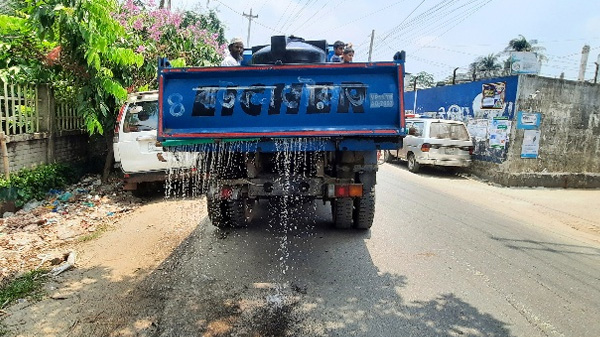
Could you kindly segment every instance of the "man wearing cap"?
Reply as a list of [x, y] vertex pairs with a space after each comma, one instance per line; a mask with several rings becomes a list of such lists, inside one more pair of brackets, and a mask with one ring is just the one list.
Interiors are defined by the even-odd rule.
[[231, 40], [228, 46], [229, 51], [230, 55], [228, 56], [222, 61], [221, 66], [240, 66], [243, 58], [242, 56], [244, 49], [244, 45], [242, 39], [236, 37]]
[[345, 47], [345, 43], [339, 40], [335, 42], [333, 46], [334, 50], [334, 54], [332, 56], [330, 60], [330, 62], [342, 62], [342, 58], [343, 51]]

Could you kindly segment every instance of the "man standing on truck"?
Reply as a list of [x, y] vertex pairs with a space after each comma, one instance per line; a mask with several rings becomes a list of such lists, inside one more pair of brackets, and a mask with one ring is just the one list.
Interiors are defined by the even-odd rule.
[[221, 66], [240, 66], [243, 58], [244, 45], [242, 39], [236, 37], [231, 40], [228, 46], [229, 51], [230, 55], [228, 56], [222, 61]]

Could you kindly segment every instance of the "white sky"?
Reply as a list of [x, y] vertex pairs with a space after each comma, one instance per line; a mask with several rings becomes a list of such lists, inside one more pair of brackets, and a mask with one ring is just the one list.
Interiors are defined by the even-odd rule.
[[271, 35], [295, 35], [311, 40], [325, 39], [330, 45], [336, 40], [354, 43], [355, 61], [367, 61], [371, 31], [375, 30], [373, 61], [390, 60], [396, 50], [405, 50], [407, 54], [406, 71], [414, 73], [424, 71], [432, 73], [437, 81], [451, 75], [454, 67], [462, 67], [458, 72], [465, 72], [469, 64], [477, 57], [503, 51], [509, 41], [520, 34], [546, 48], [545, 54], [550, 61], [542, 65], [541, 76], [557, 77], [564, 71], [566, 79], [577, 79], [582, 47], [587, 43], [591, 48], [585, 78], [593, 79], [600, 52], [600, 0], [350, 0], [172, 0], [173, 7], [183, 9], [210, 8], [216, 10], [226, 27], [226, 38], [239, 37], [247, 41], [248, 19], [240, 14], [251, 12], [259, 17], [252, 22], [249, 46], [269, 44]]

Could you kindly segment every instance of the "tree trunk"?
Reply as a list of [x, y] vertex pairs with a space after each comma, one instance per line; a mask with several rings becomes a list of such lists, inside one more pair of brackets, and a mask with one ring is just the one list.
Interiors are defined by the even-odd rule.
[[108, 151], [105, 160], [104, 168], [103, 169], [101, 181], [104, 183], [106, 183], [111, 172], [114, 162], [113, 136], [114, 132], [111, 130], [110, 132], [106, 132], [104, 135]]

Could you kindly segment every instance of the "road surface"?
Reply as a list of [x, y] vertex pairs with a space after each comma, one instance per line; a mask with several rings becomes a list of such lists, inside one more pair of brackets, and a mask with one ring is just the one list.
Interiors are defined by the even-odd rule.
[[[67, 277], [94, 280], [82, 285], [78, 292], [99, 292], [82, 307], [72, 301], [53, 311], [53, 315], [61, 316], [70, 335], [145, 336], [452, 336], [556, 336], [577, 337], [600, 336], [600, 211], [597, 206], [600, 191], [503, 188], [434, 170], [412, 175], [402, 164], [384, 164], [378, 174], [376, 214], [373, 228], [367, 232], [332, 230], [329, 205], [285, 204], [285, 211], [276, 211], [265, 202], [257, 206], [250, 228], [226, 231], [216, 230], [202, 214], [186, 238], [149, 270], [115, 280], [105, 276], [111, 273], [111, 262], [101, 267], [83, 269]], [[119, 249], [127, 253], [107, 261], [132, 259], [154, 254], [140, 248], [134, 233], [127, 233], [129, 238]], [[178, 222], [177, 215], [163, 220], [157, 207], [174, 207], [175, 203], [158, 202], [139, 212], [154, 212], [152, 217], [163, 226]], [[45, 312], [43, 301], [25, 310]], [[43, 329], [44, 324], [39, 324], [31, 329]], [[190, 216], [184, 210], [179, 217]]]

